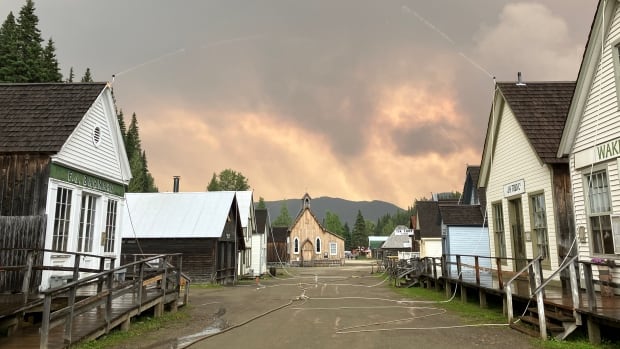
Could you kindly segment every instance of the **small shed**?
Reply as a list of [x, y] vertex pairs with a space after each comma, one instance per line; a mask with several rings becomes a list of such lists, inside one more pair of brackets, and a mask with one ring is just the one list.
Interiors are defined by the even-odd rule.
[[378, 259], [382, 259], [383, 257], [382, 253], [381, 252], [381, 248], [383, 244], [388, 238], [390, 236], [369, 236], [368, 238], [369, 242], [368, 246], [371, 251], [371, 254], [373, 258]]
[[420, 246], [420, 257], [442, 257], [442, 242], [441, 219], [438, 201], [416, 201], [417, 218], [415, 220], [416, 226], [414, 231], [419, 232]]
[[123, 213], [124, 218], [121, 230], [123, 238], [122, 250], [124, 260], [129, 261], [133, 260], [133, 255], [144, 254], [183, 253], [182, 264], [183, 272], [191, 277], [193, 281], [220, 283], [229, 283], [237, 280], [238, 252], [246, 248], [235, 192], [224, 191], [218, 192], [175, 193], [126, 193], [127, 206]]
[[419, 257], [419, 246], [414, 241], [414, 230], [403, 225], [399, 225], [394, 230], [381, 247], [381, 250], [383, 257], [392, 256], [398, 256], [399, 259], [409, 260], [410, 258]]
[[273, 227], [267, 239], [267, 264], [281, 264], [289, 262], [289, 231], [288, 227], [283, 227]]

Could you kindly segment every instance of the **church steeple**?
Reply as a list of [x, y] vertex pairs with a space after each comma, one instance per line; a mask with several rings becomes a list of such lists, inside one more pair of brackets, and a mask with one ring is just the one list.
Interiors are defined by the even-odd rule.
[[302, 198], [302, 211], [306, 208], [310, 209], [310, 204], [312, 199], [311, 198], [308, 193], [305, 193], [303, 197]]

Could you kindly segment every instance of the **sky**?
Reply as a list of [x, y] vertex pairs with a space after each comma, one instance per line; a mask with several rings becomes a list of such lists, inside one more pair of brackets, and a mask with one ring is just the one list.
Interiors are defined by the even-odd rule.
[[[34, 2], [43, 39], [53, 38], [63, 75], [67, 77], [72, 66], [78, 81], [89, 67], [95, 81], [112, 81], [118, 107], [124, 112], [127, 124], [132, 113], [137, 115], [142, 145], [159, 191], [171, 191], [175, 174], [181, 177], [180, 191], [204, 191], [213, 174], [229, 168], [245, 175], [257, 201], [301, 198], [306, 191], [313, 197], [329, 196], [358, 201], [383, 200], [405, 208], [435, 192], [462, 191], [467, 165], [479, 165], [493, 94], [493, 76], [499, 81], [515, 81], [519, 70], [526, 81], [575, 81], [597, 4], [596, 0], [550, 0], [528, 1], [490, 0], [254, 0], [207, 1], [203, 0], [60, 0]], [[16, 16], [26, 0], [1, 0], [0, 7], [2, 22], [11, 10]]]

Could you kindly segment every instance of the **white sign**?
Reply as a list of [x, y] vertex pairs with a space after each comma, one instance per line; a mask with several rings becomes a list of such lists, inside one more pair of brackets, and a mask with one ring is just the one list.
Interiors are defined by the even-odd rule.
[[525, 182], [522, 178], [522, 180], [517, 181], [504, 185], [504, 197], [507, 197], [519, 194], [525, 193]]
[[395, 231], [394, 235], [399, 236], [409, 236], [413, 235], [413, 229], [400, 229]]

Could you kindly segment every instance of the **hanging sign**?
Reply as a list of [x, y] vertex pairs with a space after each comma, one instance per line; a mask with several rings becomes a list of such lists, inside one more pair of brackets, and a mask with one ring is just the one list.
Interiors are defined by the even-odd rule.
[[508, 197], [511, 196], [525, 193], [525, 182], [523, 179], [504, 185], [504, 197]]

